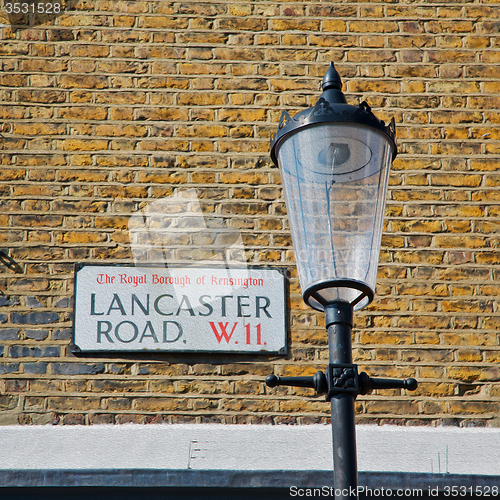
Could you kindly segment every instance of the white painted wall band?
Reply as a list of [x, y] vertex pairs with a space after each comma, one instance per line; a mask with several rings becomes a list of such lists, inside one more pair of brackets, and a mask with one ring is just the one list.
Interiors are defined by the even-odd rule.
[[[257, 426], [203, 424], [195, 425], [8, 426], [0, 427], [0, 470], [29, 470], [151, 469], [174, 470], [190, 469], [201, 470], [305, 470], [332, 470], [331, 430], [329, 426], [318, 425], [304, 426]], [[357, 426], [358, 466], [360, 471], [494, 475], [500, 476], [500, 428], [483, 428], [368, 426]]]

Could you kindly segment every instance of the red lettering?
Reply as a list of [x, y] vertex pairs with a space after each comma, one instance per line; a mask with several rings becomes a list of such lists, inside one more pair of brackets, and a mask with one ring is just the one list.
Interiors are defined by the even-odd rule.
[[[260, 323], [256, 325], [257, 342], [256, 340], [257, 345], [262, 345], [262, 334], [261, 323]], [[249, 324], [245, 325], [246, 335], [246, 344], [249, 345], [251, 344], [251, 326], [252, 325]], [[263, 344], [266, 345], [266, 343]]]
[[115, 278], [114, 276], [110, 276], [106, 274], [99, 274], [97, 278], [97, 283], [100, 284], [111, 284], [113, 283]]
[[260, 323], [256, 326], [257, 334], [257, 345], [261, 345], [261, 325]]
[[217, 339], [219, 344], [220, 344], [223, 337], [226, 341], [226, 343], [229, 343], [236, 327], [238, 323], [236, 322], [233, 327], [230, 334], [227, 333], [227, 330], [228, 322], [224, 323], [220, 322], [218, 324], [221, 331], [220, 334], [218, 331], [216, 326], [214, 322], [209, 322], [210, 325]]
[[[159, 276], [155, 274], [152, 277], [153, 284], [179, 285], [181, 287], [191, 284], [189, 276], [176, 277], [164, 276]], [[146, 278], [144, 275], [144, 281]], [[146, 283], [146, 281], [143, 282]]]

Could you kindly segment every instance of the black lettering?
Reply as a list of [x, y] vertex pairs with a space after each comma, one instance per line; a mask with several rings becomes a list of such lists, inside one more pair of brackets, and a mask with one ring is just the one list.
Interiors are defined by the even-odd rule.
[[159, 303], [162, 298], [166, 297], [173, 298], [173, 296], [168, 294], [163, 294], [165, 295], [161, 295], [156, 298], [154, 304], [154, 308], [157, 313], [164, 316], [168, 316], [173, 315], [173, 312], [167, 313], [164, 312], [159, 309]]
[[237, 296], [237, 317], [249, 317], [252, 315], [250, 314], [243, 314], [243, 307], [248, 307], [251, 305], [248, 303], [244, 303], [243, 304], [242, 299], [249, 299], [249, 297], [247, 296]]
[[[122, 315], [126, 315], [126, 313], [122, 303], [118, 295], [117, 294], [113, 294], [113, 299], [110, 305], [107, 314], [108, 316], [112, 310], [118, 310], [120, 311]], [[116, 307], [114, 307], [115, 302], [116, 303]]]
[[[180, 312], [183, 311], [187, 311], [189, 312], [191, 316], [195, 316], [194, 310], [193, 310], [188, 298], [186, 295], [183, 295], [178, 309], [175, 316], [179, 316]], [[187, 306], [184, 310], [182, 307], [185, 302]]]
[[210, 316], [213, 312], [213, 308], [210, 303], [207, 302], [203, 299], [206, 298], [210, 299], [211, 297], [208, 295], [204, 295], [199, 298], [200, 305], [201, 304], [207, 308], [208, 312], [206, 313], [199, 312], [198, 314], [202, 316]]
[[[267, 307], [271, 306], [270, 305], [270, 300], [268, 297], [262, 296], [257, 296], [256, 299], [256, 318], [260, 318], [260, 310], [262, 309], [267, 316], [267, 317], [272, 318], [271, 314], [267, 311]], [[265, 305], [261, 306], [260, 303], [260, 299], [262, 299], [265, 301]]]
[[92, 293], [91, 296], [91, 310], [90, 315], [103, 315], [104, 313], [105, 312], [101, 312], [99, 313], [95, 312], [95, 293]]
[[[170, 343], [174, 342], [178, 340], [179, 340], [183, 333], [183, 331], [182, 327], [178, 322], [174, 321], [163, 321], [163, 342]], [[177, 327], [178, 331], [177, 337], [174, 338], [169, 340], [167, 335], [168, 331], [168, 326], [169, 324], [173, 324]]]
[[[118, 324], [115, 328], [115, 335], [118, 340], [123, 343], [128, 343], [133, 342], [137, 338], [139, 331], [137, 325], [134, 323], [130, 321], [123, 321]], [[131, 339], [125, 340], [120, 337], [119, 333], [121, 326], [127, 324], [128, 324], [132, 326], [134, 331], [134, 334]]]
[[[101, 343], [101, 339], [103, 334], [110, 343], [114, 343], [110, 335], [107, 334], [111, 331], [112, 326], [111, 322], [107, 321], [98, 321], [97, 324], [97, 343]], [[106, 324], [107, 330], [102, 330], [102, 325]]]
[[149, 308], [150, 304], [149, 300], [150, 296], [148, 293], [146, 296], [146, 301], [147, 299], [146, 307], [141, 303], [135, 294], [132, 294], [132, 298], [131, 313], [133, 316], [135, 313], [134, 305], [137, 304], [142, 311], [145, 315], [149, 315]]
[[[144, 338], [150, 337], [153, 338], [154, 342], [157, 343], [159, 342], [157, 338], [156, 334], [150, 321], [147, 321], [144, 330], [140, 339], [139, 342], [140, 343], [142, 342]], [[146, 334], [147, 329], [148, 331], [149, 329], [150, 333], [151, 334]]]
[[231, 299], [234, 297], [230, 296], [217, 296], [214, 298], [221, 298], [221, 316], [224, 317], [226, 316], [226, 299], [231, 298]]

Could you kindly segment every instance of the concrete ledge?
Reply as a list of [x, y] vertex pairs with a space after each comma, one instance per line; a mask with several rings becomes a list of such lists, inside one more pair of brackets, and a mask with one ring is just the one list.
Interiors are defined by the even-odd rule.
[[[331, 471], [246, 471], [224, 470], [211, 471], [206, 470], [48, 470], [0, 470], [0, 487], [92, 487], [191, 488], [273, 488], [280, 489], [293, 487], [308, 488], [333, 487], [333, 476]], [[359, 472], [359, 486], [374, 489], [421, 489], [427, 492], [429, 488], [442, 490], [446, 487], [473, 487], [500, 487], [500, 476], [402, 473]]]

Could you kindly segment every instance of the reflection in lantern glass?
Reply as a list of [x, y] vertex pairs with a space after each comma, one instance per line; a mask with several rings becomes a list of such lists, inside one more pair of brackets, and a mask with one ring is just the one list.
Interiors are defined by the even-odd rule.
[[325, 148], [319, 153], [318, 157], [318, 161], [324, 165], [331, 166], [334, 168], [343, 164], [349, 160], [350, 156], [350, 150], [347, 144], [332, 143]]

